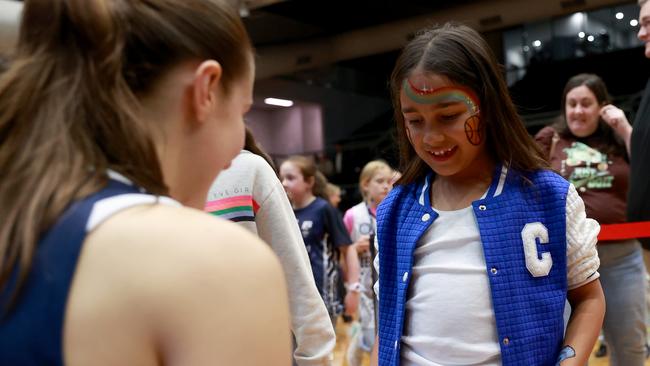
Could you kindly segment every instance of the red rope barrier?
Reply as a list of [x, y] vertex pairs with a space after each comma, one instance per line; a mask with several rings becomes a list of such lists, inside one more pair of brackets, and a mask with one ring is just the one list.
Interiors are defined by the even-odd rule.
[[598, 238], [599, 241], [604, 241], [623, 240], [639, 238], [650, 238], [650, 221], [646, 221], [644, 222], [638, 222], [617, 224], [601, 225], [601, 229]]

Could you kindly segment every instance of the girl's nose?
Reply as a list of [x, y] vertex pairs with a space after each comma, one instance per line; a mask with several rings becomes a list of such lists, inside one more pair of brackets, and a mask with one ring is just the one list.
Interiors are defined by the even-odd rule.
[[425, 128], [423, 139], [424, 143], [431, 145], [434, 145], [443, 141], [444, 141], [445, 137], [438, 127], [430, 125]]

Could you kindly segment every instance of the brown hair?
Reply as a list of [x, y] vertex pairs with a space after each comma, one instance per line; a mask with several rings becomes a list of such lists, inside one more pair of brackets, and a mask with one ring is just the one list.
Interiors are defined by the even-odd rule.
[[227, 94], [229, 85], [249, 72], [251, 45], [238, 15], [224, 2], [216, 0], [46, 0], [26, 0], [24, 6], [18, 44], [9, 67], [0, 78], [0, 170], [3, 174], [0, 189], [0, 289], [6, 288], [10, 276], [17, 270], [17, 285], [12, 297], [13, 303], [28, 274], [39, 237], [52, 226], [71, 202], [98, 190], [107, 182], [106, 170], [110, 168], [124, 175], [153, 194], [167, 193], [153, 139], [153, 126], [138, 118], [140, 108], [139, 97], [146, 95], [158, 79], [179, 62], [192, 59], [215, 59], [223, 68], [223, 89]]
[[4, 72], [8, 69], [10, 62], [7, 56], [4, 55], [0, 53], [0, 74]]
[[322, 198], [329, 202], [326, 191], [326, 187], [328, 182], [327, 178], [317, 169], [315, 162], [311, 159], [304, 156], [296, 155], [289, 157], [286, 161], [295, 165], [300, 171], [305, 181], [306, 182], [313, 179], [312, 194]]
[[339, 186], [328, 182], [326, 185], [325, 191], [328, 197], [335, 194], [341, 194], [341, 189]]
[[[562, 96], [562, 116], [556, 124], [555, 127], [559, 134], [565, 137], [576, 138], [568, 127], [566, 120], [566, 102], [567, 94], [576, 87], [583, 86], [587, 87], [594, 95], [599, 106], [603, 106], [612, 102], [604, 81], [598, 75], [592, 74], [584, 73], [576, 75], [569, 79], [564, 88]], [[621, 156], [627, 157], [626, 147], [623, 141], [605, 121], [599, 115], [598, 122], [598, 127], [592, 136], [596, 137], [602, 141], [604, 146], [604, 152]]]
[[251, 130], [247, 126], [245, 129], [245, 138], [244, 149], [250, 152], [263, 158], [271, 167], [275, 171], [277, 177], [277, 171], [274, 163], [270, 156], [258, 145]]
[[448, 23], [420, 31], [413, 40], [406, 45], [398, 59], [392, 73], [390, 83], [395, 116], [400, 157], [400, 169], [404, 174], [395, 184], [408, 184], [421, 178], [432, 170], [417, 155], [410, 143], [406, 133], [400, 102], [400, 93], [403, 80], [416, 70], [446, 76], [454, 83], [469, 88], [477, 94], [480, 104], [480, 115], [486, 138], [486, 148], [494, 160], [509, 163], [511, 167], [524, 172], [539, 169], [547, 166], [541, 151], [527, 131], [511, 99], [501, 71], [493, 54], [484, 39], [475, 30], [463, 25]]

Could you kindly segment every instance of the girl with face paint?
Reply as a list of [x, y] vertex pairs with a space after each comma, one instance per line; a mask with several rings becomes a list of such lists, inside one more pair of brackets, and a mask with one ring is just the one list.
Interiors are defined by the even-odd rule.
[[[540, 150], [528, 134], [511, 100], [494, 56], [480, 35], [466, 26], [447, 24], [441, 27], [423, 30], [405, 47], [392, 73], [391, 82], [402, 176], [377, 210], [377, 242], [379, 255], [374, 259], [380, 277], [375, 286], [378, 299], [378, 339], [371, 360], [382, 365], [584, 365], [597, 338], [604, 311], [604, 301], [597, 270], [599, 262], [595, 244], [599, 226], [594, 220], [586, 219], [584, 205], [573, 186], [560, 176], [549, 170]], [[573, 310], [565, 330], [564, 311], [567, 299]]]

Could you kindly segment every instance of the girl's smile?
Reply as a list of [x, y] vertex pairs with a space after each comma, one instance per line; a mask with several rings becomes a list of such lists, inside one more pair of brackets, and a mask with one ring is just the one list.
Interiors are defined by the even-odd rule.
[[445, 149], [432, 151], [428, 151], [429, 153], [433, 155], [433, 159], [439, 161], [444, 161], [452, 157], [455, 152], [457, 151], [458, 147], [456, 146], [452, 146], [451, 148]]

